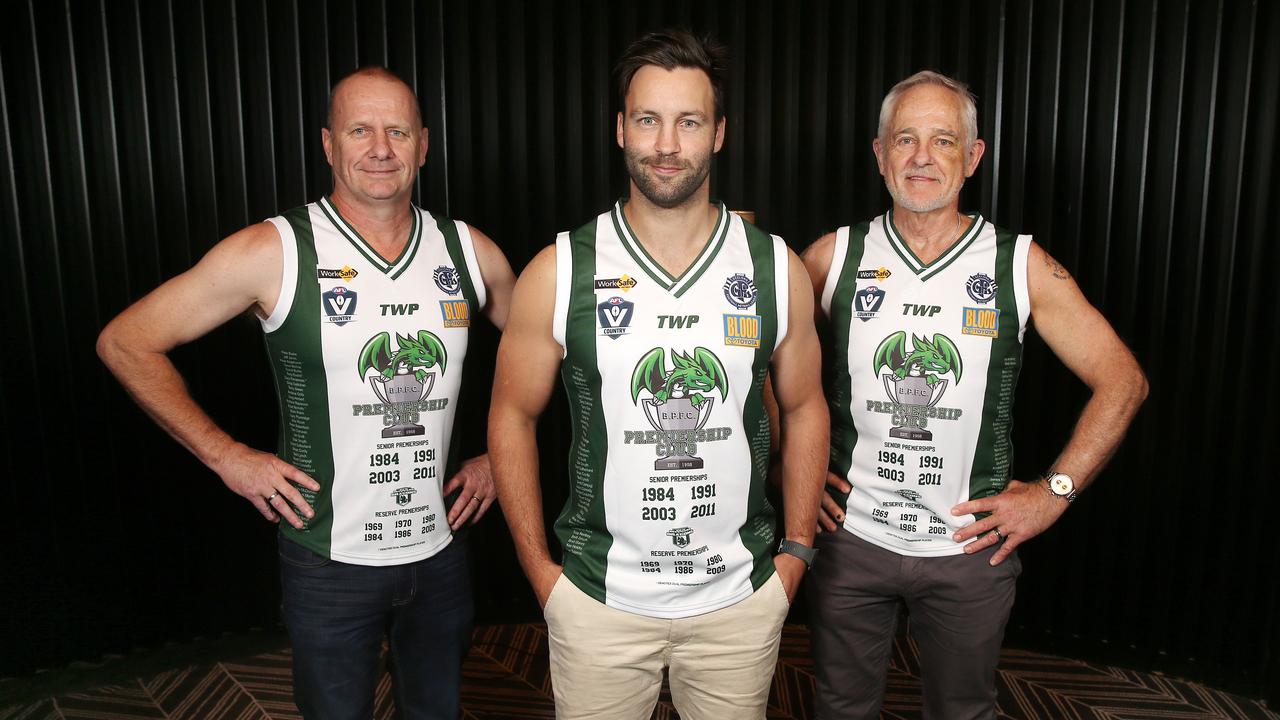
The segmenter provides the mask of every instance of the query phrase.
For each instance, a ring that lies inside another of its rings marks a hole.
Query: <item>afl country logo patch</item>
[[[597,312],[602,334],[612,339],[616,339],[626,333],[632,320],[634,309],[634,303],[617,296],[613,296],[598,304]]]
[[[875,286],[868,286],[855,293],[854,304],[854,316],[865,322],[877,316],[887,293]]]
[[[322,306],[326,315],[326,321],[338,326],[342,326],[354,320],[357,301],[357,293],[343,286],[338,286],[322,293]]]
[[[966,289],[969,296],[977,303],[986,303],[991,301],[995,296],[998,290],[998,285],[992,278],[983,273],[976,273],[968,278],[966,285]]]
[[[434,271],[433,275],[435,283],[439,289],[449,295],[457,295],[461,290],[457,271],[452,267],[442,265],[437,267]]]
[[[725,298],[737,309],[747,309],[755,303],[758,295],[758,291],[752,279],[741,273],[737,273],[727,278],[724,287]]]

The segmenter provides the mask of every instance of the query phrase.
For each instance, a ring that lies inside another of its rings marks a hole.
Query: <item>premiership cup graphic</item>
[[[436,377],[435,366],[443,375],[447,362],[447,352],[439,338],[429,331],[420,330],[415,337],[397,334],[394,350],[389,333],[381,332],[368,341],[361,352],[357,369],[362,380],[367,378],[373,393],[385,405],[384,422],[388,425],[381,432],[383,438],[423,435],[425,428],[415,422],[418,416],[417,403],[431,394]]]
[[[895,421],[902,420],[888,432],[891,437],[914,440],[933,440],[932,432],[925,429],[927,421],[924,409],[933,407],[942,397],[950,381],[938,375],[951,373],[958,384],[962,374],[962,361],[957,347],[948,337],[940,333],[934,335],[932,340],[912,335],[912,348],[908,351],[905,331],[898,331],[885,338],[877,348],[873,362],[874,372],[880,376],[887,395],[895,407]],[[893,371],[879,375],[882,368]]]
[[[714,398],[709,398],[699,407],[695,407],[689,397],[671,398],[661,405],[651,398],[641,402],[647,418],[652,426],[670,438],[676,438],[676,431],[695,431],[701,429],[710,415],[710,411],[714,403]],[[655,462],[654,470],[699,469],[704,467],[704,460],[688,453],[689,442],[669,441],[664,444],[667,449],[667,454]]]
[[[654,464],[654,470],[700,469],[704,467],[704,460],[693,455],[694,433],[705,426],[716,400],[705,393],[719,389],[722,401],[726,398],[728,386],[727,374],[720,360],[707,348],[697,347],[692,354],[671,351],[674,368],[668,372],[665,361],[666,351],[662,348],[653,348],[642,357],[633,372],[632,387],[632,401],[641,406],[650,425],[663,434],[658,449],[661,456]],[[651,396],[640,401],[642,390]]]

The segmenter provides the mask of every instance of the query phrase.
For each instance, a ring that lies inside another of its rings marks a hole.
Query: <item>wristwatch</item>
[[[1074,481],[1069,475],[1060,472],[1050,471],[1045,478],[1048,490],[1051,495],[1062,499],[1069,503],[1074,501],[1078,495]]]
[[[779,543],[777,547],[777,552],[791,555],[800,559],[806,563],[807,568],[811,569],[818,550],[789,539],[784,538]]]

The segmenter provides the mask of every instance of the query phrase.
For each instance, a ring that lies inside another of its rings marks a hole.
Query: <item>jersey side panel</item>
[[[999,229],[996,234],[995,278],[998,286],[996,304],[999,309],[997,337],[992,340],[992,352],[986,369],[986,395],[983,405],[981,428],[975,450],[970,479],[969,500],[997,494],[1007,486],[1013,461],[1012,432],[1014,392],[1020,371],[1023,346],[1021,339],[1023,326],[1019,319],[1024,316],[1017,303],[1019,282],[1013,270],[1017,236]]]
[[[608,557],[613,540],[606,528],[603,493],[604,471],[608,456],[607,432],[601,399],[600,372],[597,363],[594,331],[596,310],[594,288],[597,221],[593,221],[569,234],[567,243],[557,245],[558,254],[568,244],[571,282],[564,323],[565,356],[560,373],[567,392],[575,443],[571,444],[568,461],[568,499],[554,526],[564,552],[563,565],[565,574],[579,589],[600,602],[605,602],[604,580],[608,574]]]
[[[750,452],[750,480],[747,497],[746,522],[739,531],[740,540],[754,558],[750,579],[753,589],[759,589],[775,571],[771,552],[775,543],[775,512],[765,493],[771,445],[771,426],[764,402],[764,384],[779,331],[780,319],[778,315],[787,306],[788,276],[779,274],[776,246],[772,237],[749,223],[743,222],[754,271],[753,280],[760,296],[757,306],[761,327],[761,341],[752,361],[750,387],[743,406],[742,427],[747,435]],[[782,261],[787,261],[784,251]]]
[[[288,211],[282,216],[292,228],[296,241],[297,259],[292,302],[281,326],[264,336],[276,386],[280,420],[280,435],[277,453],[280,458],[303,471],[322,485],[319,492],[295,486],[316,513],[306,524],[307,531],[303,532],[286,523],[281,523],[280,530],[285,537],[322,556],[329,558],[332,526],[332,479],[334,470],[328,407],[328,387],[321,357],[319,286],[313,270],[317,263],[312,218],[308,205]]]

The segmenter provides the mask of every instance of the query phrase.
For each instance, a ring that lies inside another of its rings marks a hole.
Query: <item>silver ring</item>
[[[265,498],[265,501],[269,504],[278,496],[278,492],[273,492],[271,495]]]
[[[999,539],[999,540],[1004,542],[1005,538],[998,528],[993,528],[993,531]]]

